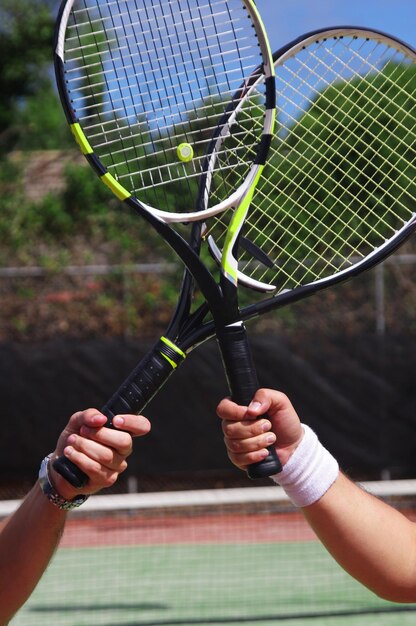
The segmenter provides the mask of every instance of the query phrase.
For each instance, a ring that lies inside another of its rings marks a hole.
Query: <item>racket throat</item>
[[[221,272],[220,285],[223,303],[222,318],[221,323],[225,326],[230,324],[234,324],[236,320],[240,320],[240,315],[238,299],[237,283],[233,276],[231,276],[223,269]]]

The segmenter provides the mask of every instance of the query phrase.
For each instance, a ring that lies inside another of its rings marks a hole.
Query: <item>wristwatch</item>
[[[88,499],[89,495],[81,495],[77,496],[72,500],[67,500],[57,493],[50,479],[49,472],[49,464],[52,454],[50,454],[44,458],[41,464],[38,477],[39,485],[43,492],[54,505],[63,510],[69,511],[80,506]]]

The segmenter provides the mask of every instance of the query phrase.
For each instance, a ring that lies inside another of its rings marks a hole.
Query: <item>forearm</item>
[[[283,470],[271,478],[282,486],[293,503],[302,509],[307,520],[333,557],[353,576],[380,596],[395,601],[407,602],[416,601],[416,525],[400,513],[362,490],[339,472],[338,463],[320,443],[315,433],[301,422],[288,398],[278,391],[263,389],[258,391],[249,407],[240,406],[227,399],[223,400],[218,407],[218,414],[223,420],[224,437],[230,459],[238,467],[244,468],[265,458],[268,453],[266,447],[274,442],[270,440],[270,433],[275,439],[276,451],[283,464]],[[269,420],[261,418],[267,413]]]
[[[9,520],[0,534],[0,626],[5,626],[33,591],[47,566],[59,542],[65,524],[66,512],[53,505],[42,492],[37,483],[29,493],[20,507]]]
[[[326,548],[345,570],[362,583],[383,598],[399,602],[416,602],[416,525],[399,512],[366,492],[341,474],[326,494],[315,503],[302,509],[304,516]]]

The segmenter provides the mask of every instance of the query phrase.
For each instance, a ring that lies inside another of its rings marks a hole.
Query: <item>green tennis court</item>
[[[341,571],[316,540],[303,542],[243,544],[168,545],[111,547],[99,547],[83,549],[63,548],[57,554],[45,577],[29,602],[12,622],[13,626],[57,625],[62,626],[150,626],[224,624],[244,624],[248,626],[263,626],[282,623],[288,626],[322,625],[327,626],[415,626],[416,605],[396,605],[380,600]]]

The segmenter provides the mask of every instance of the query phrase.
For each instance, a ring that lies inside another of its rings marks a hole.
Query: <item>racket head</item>
[[[350,277],[373,266],[397,248],[415,230],[416,165],[414,146],[416,137],[416,54],[412,47],[381,32],[353,27],[336,27],[307,33],[274,54],[277,92],[277,128],[262,177],[259,182],[239,240],[239,284],[273,296],[268,305],[259,302],[260,310],[271,310],[280,301],[286,303]],[[233,215],[228,211],[206,227],[205,233],[214,257],[220,264],[227,244],[227,234]],[[220,184],[233,186],[223,177]]]
[[[254,160],[264,160],[267,139],[274,131],[274,65],[264,26],[253,0],[197,0],[191,4],[173,0],[167,3],[143,0],[63,0],[57,21],[55,40],[55,65],[58,88],[67,119],[76,140],[91,166],[116,196],[143,213],[149,212],[167,222],[201,220],[197,211],[198,185],[208,147],[221,119],[225,126],[240,98],[245,98],[245,82],[256,67],[261,67],[266,78],[262,88],[262,118],[261,131],[257,119],[248,130],[246,145],[237,152],[233,138],[222,141],[222,151],[233,167],[235,186],[230,197],[204,207],[205,217],[225,210],[252,182],[246,174],[246,162],[256,171],[258,165]]]

